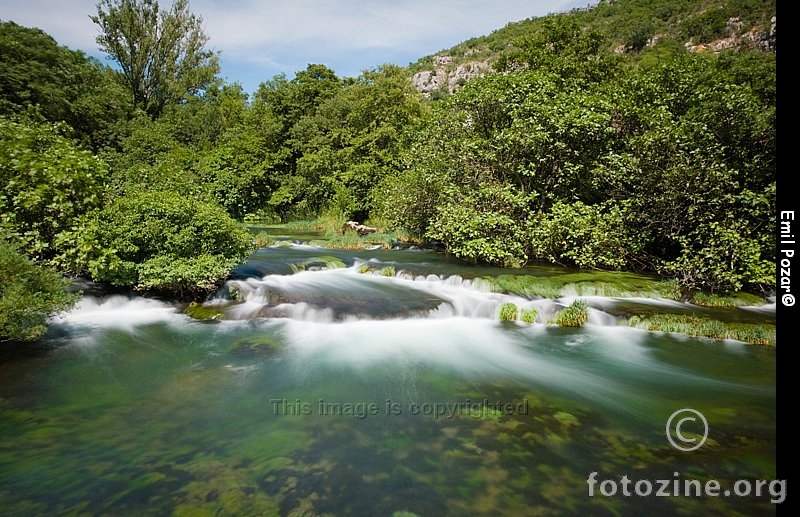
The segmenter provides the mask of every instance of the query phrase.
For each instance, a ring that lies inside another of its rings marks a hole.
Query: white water
[[[57,327],[115,328],[132,331],[138,326],[163,322],[174,322],[185,317],[179,314],[175,306],[152,299],[116,295],[105,298],[98,298],[90,296],[83,297],[72,311],[56,316],[53,320],[53,324]]]
[[[253,278],[229,282],[229,287],[240,293],[242,303],[230,309],[230,315],[235,318],[251,318],[261,309],[270,304],[270,297],[278,298],[285,297],[295,300],[274,305],[294,319],[309,321],[331,322],[334,316],[330,310],[317,310],[303,300],[309,297],[319,298],[320,294],[372,301],[379,304],[391,299],[394,304],[406,301],[439,299],[439,303],[419,317],[430,318],[473,318],[497,320],[503,303],[514,303],[518,309],[518,318],[523,310],[534,308],[538,312],[537,322],[544,322],[569,303],[550,299],[531,300],[518,296],[491,292],[489,284],[479,279],[467,280],[457,275],[442,277],[436,275],[414,276],[401,271],[396,276],[386,277],[378,272],[360,273],[358,262],[351,268],[301,272],[291,275],[268,275],[260,279]],[[592,320],[609,324],[611,320],[595,314]],[[364,319],[363,313],[354,317],[348,319]]]

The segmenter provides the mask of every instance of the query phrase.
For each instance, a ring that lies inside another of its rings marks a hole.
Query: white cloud
[[[510,22],[559,10],[569,2],[565,0],[404,0],[400,1],[314,0],[275,1],[241,0],[233,2],[222,2],[218,0],[195,0],[192,5],[194,10],[203,16],[214,47],[244,58],[248,52],[275,46],[302,45],[314,49],[337,49],[344,52],[403,46],[418,47],[432,41],[447,41],[450,46],[470,37],[485,34]]]

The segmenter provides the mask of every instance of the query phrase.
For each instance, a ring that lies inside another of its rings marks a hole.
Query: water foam
[[[140,297],[131,297],[120,295],[115,295],[104,298],[89,296],[84,296],[72,310],[57,316],[53,319],[53,325],[58,326],[100,328],[115,328],[131,330],[138,326],[164,322],[175,322],[179,314],[175,306],[157,300]]]

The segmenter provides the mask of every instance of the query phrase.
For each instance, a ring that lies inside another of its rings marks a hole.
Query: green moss
[[[708,318],[704,318],[693,315],[653,314],[646,316],[634,316],[627,321],[629,326],[647,330],[678,333],[715,339],[732,339],[755,345],[774,346],[776,342],[776,326],[771,324],[728,323]]]
[[[578,299],[574,301],[565,309],[557,313],[555,321],[559,326],[579,327],[585,324],[588,320],[588,304],[583,300]]]
[[[346,267],[343,261],[337,257],[325,255],[327,256],[323,256],[311,257],[303,261],[289,264],[292,271],[296,273],[302,271],[320,269],[337,269]]]
[[[217,305],[211,305],[211,306],[196,302],[191,302],[184,311],[187,315],[195,319],[206,321],[213,321],[226,319],[222,310],[225,306]]]
[[[235,342],[231,351],[237,355],[248,356],[256,356],[271,355],[283,349],[283,343],[273,336],[267,335],[253,336],[255,337],[241,339]]]
[[[266,232],[261,231],[257,234],[254,239],[254,243],[259,247],[270,246],[274,244],[275,240],[273,236]]]
[[[553,415],[553,418],[558,421],[561,425],[565,427],[576,426],[580,425],[578,418],[571,414],[563,411],[559,411]]]
[[[493,291],[508,294],[514,294],[531,298],[557,298],[561,296],[588,296],[593,295],[615,297],[658,297],[672,299],[681,299],[681,294],[674,280],[661,280],[638,274],[625,272],[591,271],[593,272],[573,272],[549,276],[521,275],[505,274],[494,277],[485,277]]]
[[[499,316],[500,320],[507,321],[513,321],[517,320],[517,316],[518,312],[517,306],[513,303],[506,303],[501,306]]]
[[[694,304],[707,307],[733,307],[751,305],[755,306],[759,305],[763,305],[765,301],[763,297],[754,294],[741,292],[736,292],[723,295],[712,294],[701,292],[697,292],[692,295],[690,301]]]
[[[537,318],[538,312],[535,308],[522,309],[521,319],[523,322],[531,324],[535,323]]]

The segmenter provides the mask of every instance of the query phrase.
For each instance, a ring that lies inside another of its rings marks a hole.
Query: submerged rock
[[[271,336],[259,336],[257,337],[241,339],[235,343],[232,349],[232,353],[237,356],[247,357],[260,356],[271,356],[281,351],[284,345],[278,339]]]
[[[197,302],[191,302],[184,311],[187,315],[195,319],[203,321],[217,321],[225,319],[223,309],[230,304],[205,305]]]

